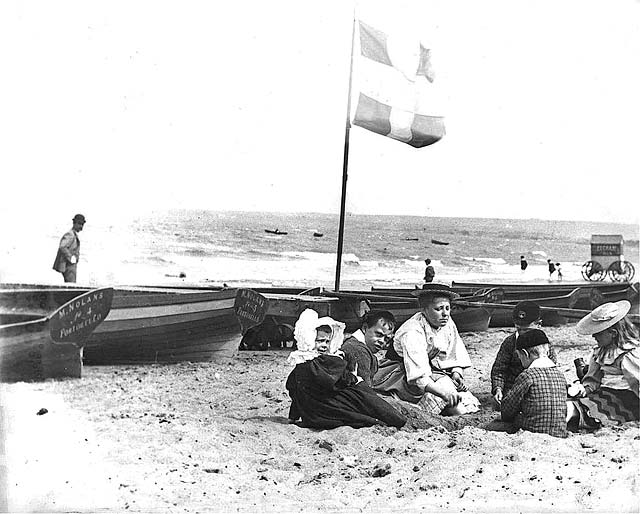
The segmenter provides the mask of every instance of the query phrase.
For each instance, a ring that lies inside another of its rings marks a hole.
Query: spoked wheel
[[[618,261],[611,264],[608,269],[608,273],[610,277],[613,281],[631,281],[635,273],[634,267],[630,262],[626,261]]]
[[[582,276],[585,280],[594,281],[600,281],[604,279],[606,275],[606,271],[601,264],[596,261],[588,261],[583,264],[581,271]]]

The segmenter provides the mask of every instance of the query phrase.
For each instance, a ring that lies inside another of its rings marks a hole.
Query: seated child
[[[302,427],[324,429],[346,426],[357,428],[381,424],[401,428],[407,419],[381,398],[357,376],[355,366],[350,366],[339,351],[342,342],[345,325],[328,317],[320,318],[314,310],[306,309],[296,323],[294,332],[298,350],[291,353],[287,361],[295,366],[286,381],[286,387],[292,400],[288,420],[293,423],[301,419],[297,424]]]
[[[567,391],[567,386],[563,373],[558,369],[548,356],[549,350],[549,341],[545,333],[537,328],[516,337],[516,352],[525,370],[516,377],[512,388],[504,397],[501,403],[501,416],[503,421],[515,421],[515,426],[527,431],[544,433],[558,437],[566,437]]]
[[[516,331],[503,340],[491,369],[491,377],[492,395],[497,406],[499,407],[504,395],[512,388],[516,378],[524,369],[517,355],[515,346],[516,338],[530,330],[542,327],[541,310],[537,303],[530,301],[524,301],[517,304],[512,311],[512,317]],[[549,348],[548,356],[555,364],[557,360],[553,348]]]

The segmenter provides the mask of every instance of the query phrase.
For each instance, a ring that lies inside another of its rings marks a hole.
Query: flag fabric
[[[417,41],[402,45],[395,42],[383,32],[359,21],[359,40],[362,59],[359,96],[353,120],[353,124],[371,131],[409,144],[414,147],[419,148],[430,145],[440,140],[445,134],[444,118],[439,111],[433,85],[435,75],[431,62],[431,50],[425,47]]]
[[[359,26],[361,52],[363,56],[386,65],[393,66],[387,50],[387,39],[384,33],[375,29],[360,21]]]

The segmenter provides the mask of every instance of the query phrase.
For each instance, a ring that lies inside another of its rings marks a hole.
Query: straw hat
[[[422,289],[416,289],[411,292],[412,295],[419,298],[439,296],[443,296],[448,298],[451,300],[458,298],[460,295],[453,290],[450,285],[444,283],[434,282],[423,284]]]
[[[612,303],[606,303],[596,308],[589,314],[583,318],[577,323],[576,328],[577,333],[583,335],[592,335],[601,332],[614,325],[623,318],[624,318],[631,308],[631,303],[627,299]]]

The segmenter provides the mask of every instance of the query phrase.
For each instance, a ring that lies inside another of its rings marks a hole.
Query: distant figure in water
[[[561,265],[558,261],[555,265],[556,270],[557,274],[557,279],[558,281],[562,281],[563,277],[561,269]]]
[[[552,259],[547,259],[549,275],[549,280],[550,282],[553,278],[553,274],[555,273],[556,269],[554,263],[550,260]]]
[[[527,269],[528,265],[528,263],[523,255],[521,255],[520,258],[520,263],[521,271],[523,272]]]
[[[53,266],[54,270],[60,272],[63,276],[64,282],[75,283],[77,275],[77,265],[80,253],[80,242],[78,234],[82,230],[86,220],[83,214],[76,214],[72,220],[73,224],[71,229],[62,236]]]
[[[428,258],[424,261],[426,265],[424,279],[425,283],[429,283],[434,281],[433,280],[435,276],[435,272],[434,268],[431,264],[431,259]]]

